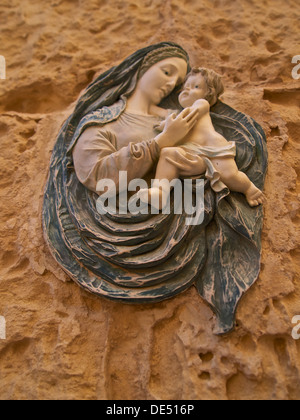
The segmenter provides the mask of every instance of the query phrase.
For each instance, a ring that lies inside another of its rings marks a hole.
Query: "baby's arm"
[[[210,105],[208,101],[204,99],[199,99],[194,102],[194,103],[191,107],[191,108],[195,108],[199,109],[200,113],[200,118],[204,115],[210,111]]]

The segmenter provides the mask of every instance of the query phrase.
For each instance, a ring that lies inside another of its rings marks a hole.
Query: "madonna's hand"
[[[173,165],[179,170],[179,176],[194,176],[202,174],[206,171],[206,166],[205,162],[202,157],[188,153],[180,148],[174,148],[174,152],[172,157],[166,157],[166,160]]]
[[[198,120],[200,116],[199,109],[186,108],[177,116],[174,114],[169,115],[166,120],[164,131],[159,135],[155,139],[158,144],[161,148],[169,147],[173,147],[177,145],[182,139],[184,139],[189,132],[194,126]]]

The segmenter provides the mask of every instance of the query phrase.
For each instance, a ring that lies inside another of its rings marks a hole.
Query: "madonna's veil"
[[[243,194],[231,193],[226,188],[218,194],[212,191],[209,181],[205,181],[205,211],[203,224],[196,226],[186,226],[187,214],[155,215],[100,215],[96,208],[96,195],[84,187],[76,177],[72,159],[72,149],[81,133],[91,125],[103,125],[117,119],[126,107],[126,95],[134,89],[141,64],[148,53],[163,46],[178,46],[172,43],[161,43],[137,51],[120,64],[99,76],[87,89],[79,100],[75,109],[60,131],[53,151],[45,193],[43,211],[43,224],[45,239],[55,259],[74,281],[90,292],[112,299],[130,303],[148,303],[170,298],[194,284],[201,295],[214,311],[217,317],[219,332],[224,333],[232,329],[237,305],[242,295],[257,279],[260,269],[261,233],[263,216],[262,207],[250,208]],[[227,140],[237,142],[237,164],[240,170],[244,171],[257,187],[263,188],[267,166],[266,140],[262,128],[251,118],[237,111],[219,101],[212,110],[211,116],[215,127]],[[168,108],[176,106],[178,92],[174,92],[161,106]]]

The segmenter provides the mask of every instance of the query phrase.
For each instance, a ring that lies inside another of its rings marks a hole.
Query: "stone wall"
[[[6,340],[0,340],[0,399],[300,399],[300,341],[292,338],[292,318],[300,313],[299,184],[300,156],[300,81],[292,78],[292,57],[299,54],[299,0],[105,0],[2,0],[0,7],[0,54],[6,58],[7,80],[0,80],[0,315],[6,319]],[[213,336],[214,316],[193,287],[181,295],[159,304],[132,306],[108,301],[89,294],[70,281],[52,258],[43,240],[41,221],[42,198],[52,149],[60,126],[70,113],[79,94],[95,75],[118,63],[137,49],[164,40],[176,41],[188,50],[193,64],[211,67],[223,74],[226,87],[224,101],[255,118],[267,133],[270,163],[265,193],[267,198],[263,239],[262,271],[258,281],[243,298],[237,311],[237,330],[223,337]]]

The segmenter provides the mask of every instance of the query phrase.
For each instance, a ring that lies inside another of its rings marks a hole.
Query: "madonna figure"
[[[60,131],[52,156],[43,209],[43,223],[45,238],[55,259],[75,282],[94,294],[127,303],[154,303],[171,297],[194,285],[217,316],[216,334],[224,334],[233,328],[237,305],[242,295],[257,279],[260,269],[262,206],[251,208],[243,194],[231,192],[226,186],[219,192],[214,191],[203,170],[203,159],[189,154],[178,156],[178,165],[182,166],[181,177],[205,180],[204,219],[202,225],[186,225],[186,214],[162,214],[100,214],[97,210],[97,183],[105,178],[113,181],[120,195],[119,172],[126,171],[128,181],[141,178],[148,182],[153,179],[158,161],[163,150],[177,145],[187,136],[199,119],[199,109],[187,108],[182,111],[177,99],[190,67],[188,55],[178,44],[163,42],[137,51],[117,66],[100,75],[86,90],[75,109]],[[244,172],[257,188],[263,189],[267,164],[267,154],[265,136],[260,126],[251,118],[218,101],[211,109],[211,117],[215,130],[227,140],[236,144],[236,161],[239,171]],[[169,118],[162,133],[156,129],[170,113],[170,109],[178,111],[175,118]]]

